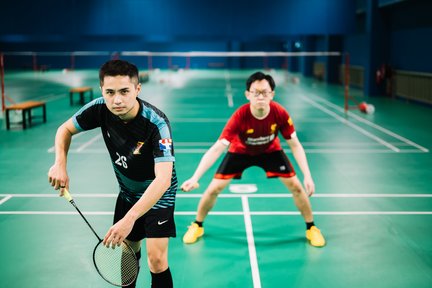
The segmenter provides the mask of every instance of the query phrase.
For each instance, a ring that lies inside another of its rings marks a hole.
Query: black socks
[[[203,226],[203,222],[200,222],[196,220],[193,222],[195,223],[200,227],[202,227]]]
[[[312,226],[316,226],[315,225],[313,221],[311,222],[306,222],[306,225],[308,231]]]
[[[173,282],[171,273],[169,267],[168,269],[160,273],[156,273],[150,272],[151,273],[152,281],[151,288],[172,288],[173,286]]]

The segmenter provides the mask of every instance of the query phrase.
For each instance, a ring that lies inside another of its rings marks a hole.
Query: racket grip
[[[65,188],[63,189],[63,193],[62,197],[66,199],[66,200],[70,202],[71,200],[72,202],[72,197],[69,192],[68,189]]]

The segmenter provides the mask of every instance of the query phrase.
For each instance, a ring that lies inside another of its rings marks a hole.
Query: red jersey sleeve
[[[292,120],[290,116],[284,107],[279,104],[275,102],[272,102],[275,110],[277,111],[278,118],[280,127],[280,131],[283,137],[288,140],[292,138],[292,137],[295,132],[295,128]]]

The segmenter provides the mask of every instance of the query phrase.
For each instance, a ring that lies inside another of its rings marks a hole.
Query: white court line
[[[259,271],[257,258],[255,245],[254,240],[252,224],[248,200],[246,196],[241,197],[244,216],[245,227],[246,231],[248,245],[249,255],[250,262],[253,282],[253,288],[261,288],[260,276]]]
[[[229,71],[225,70],[225,92],[227,99],[229,108],[234,106],[233,100],[232,89],[230,81],[230,76]]]
[[[329,110],[322,105],[313,100],[306,97],[302,97],[302,99],[303,99],[311,104],[320,110],[336,119],[366,136],[378,142],[387,147],[395,152],[400,152],[400,149],[391,144],[377,136],[369,132],[357,125],[340,116],[334,112]]]
[[[316,215],[432,215],[432,211],[314,211],[313,214]],[[274,216],[276,215],[281,216],[285,216],[300,215],[300,212],[294,211],[260,211],[258,212],[251,212],[250,214],[254,216]]]
[[[230,119],[228,118],[188,118],[185,117],[181,118],[170,118],[170,122],[173,123],[225,123]],[[303,123],[327,123],[336,122],[338,121],[334,119],[324,118],[309,118],[307,119],[300,119],[296,120],[296,123],[300,122]]]
[[[311,197],[316,198],[431,198],[432,194],[343,194],[345,193],[340,194],[334,193],[336,194],[330,193],[316,193]],[[252,194],[245,195],[245,194],[240,195],[236,194],[220,194],[217,198],[238,198],[244,196],[251,198],[292,198],[292,193],[272,193],[266,194],[262,193],[254,194],[256,193]],[[200,198],[203,194],[177,194],[177,197],[182,198]]]
[[[396,147],[397,151],[386,149],[336,149],[338,148],[332,149],[322,149],[304,148],[306,153],[315,154],[315,153],[320,154],[361,154],[359,153],[366,154],[384,154],[397,152],[400,153],[425,153],[417,149],[408,149],[400,150]],[[199,148],[181,148],[179,149],[175,149],[176,154],[203,154],[209,149]],[[98,151],[94,150],[92,151],[86,151],[83,153],[98,153],[107,152],[102,150]],[[284,149],[285,153],[292,154],[292,151],[289,149]],[[74,153],[73,149],[71,152]]]
[[[310,154],[383,154],[394,153],[394,151],[387,149],[339,149],[321,149],[305,148],[305,151]],[[174,151],[178,154],[204,154],[209,148],[179,148]],[[68,154],[107,154],[107,149],[89,149],[78,151],[75,149],[70,149]],[[397,152],[399,153],[404,154],[409,154],[424,153],[423,151],[416,149],[404,149]],[[284,149],[285,153],[292,154],[292,151],[289,149]],[[47,152],[51,153],[54,151],[49,151]]]
[[[364,123],[382,132],[399,140],[404,142],[409,145],[417,148],[424,152],[428,152],[430,151],[426,148],[408,139],[389,130],[385,128],[375,124],[374,123],[360,117],[351,112],[347,111],[349,116],[356,119],[356,120]],[[314,96],[318,98],[327,105],[344,113],[344,109],[328,101],[321,97],[314,95]]]
[[[85,149],[85,148],[89,146],[95,142],[100,138],[102,138],[102,134],[99,134],[95,136],[88,141],[83,144],[78,148],[75,151],[79,153]]]
[[[331,216],[350,215],[432,215],[432,211],[314,211],[313,215],[327,215]],[[51,211],[0,211],[0,215],[74,215],[79,212],[75,212]],[[301,214],[297,211],[257,211],[248,213],[252,216],[273,216],[277,215],[282,216],[296,216]],[[244,212],[234,211],[225,211],[223,212],[210,212],[209,215],[218,216],[244,216]],[[112,215],[115,213],[107,211],[81,211],[85,215],[93,215],[95,216]],[[197,211],[179,211],[174,214],[180,216],[195,216]]]
[[[74,140],[87,133],[88,132],[84,132],[80,133],[73,135],[73,138],[72,139]],[[53,153],[55,150],[55,146],[50,147],[47,151],[49,153]]]
[[[431,198],[432,194],[383,194],[385,193],[378,194],[374,194],[356,193],[352,194],[342,193],[316,193],[311,197],[316,198]],[[236,194],[220,194],[217,198],[239,198],[243,197],[256,198],[292,198],[292,193],[255,193],[253,194],[242,195]],[[21,193],[17,194],[0,194],[0,197],[9,197],[32,198],[59,198],[60,196],[54,192],[49,194],[25,194]],[[77,193],[73,194],[74,198],[113,198],[118,196],[118,193],[107,193],[103,194],[95,193]],[[178,193],[176,197],[179,198],[201,198],[203,194],[193,193]]]
[[[4,198],[0,200],[0,205],[1,205],[13,197],[9,195]]]
[[[171,121],[169,122],[174,123],[180,122],[185,123],[223,123],[227,122],[228,118],[174,118],[169,120]]]

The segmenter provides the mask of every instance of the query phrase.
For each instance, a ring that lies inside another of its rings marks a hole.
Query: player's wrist
[[[124,216],[125,220],[135,222],[140,216],[140,214],[132,209],[130,209],[128,213]]]

